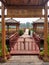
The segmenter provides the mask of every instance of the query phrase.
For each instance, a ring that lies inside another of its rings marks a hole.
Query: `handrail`
[[[15,33],[8,38],[11,38],[17,34],[18,33]]]

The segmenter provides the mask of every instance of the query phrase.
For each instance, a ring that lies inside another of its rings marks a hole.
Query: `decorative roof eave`
[[[43,4],[42,6],[38,5],[37,6],[33,5],[7,5],[6,8],[12,9],[16,9],[14,8],[19,9],[34,9],[38,8],[39,9],[43,9],[44,8]]]
[[[46,4],[48,0],[0,0],[3,4],[4,2],[5,7],[10,8],[14,8],[23,7],[21,6],[26,7],[30,6],[31,7],[32,5],[32,9],[34,6],[34,8],[38,7],[39,8],[45,6],[45,4]]]

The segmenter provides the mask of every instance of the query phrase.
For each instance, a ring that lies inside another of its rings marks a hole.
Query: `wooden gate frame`
[[[3,4],[2,5],[2,54],[4,59],[6,59],[6,49],[5,49],[6,37],[5,26],[4,17],[5,19],[4,14],[5,8]],[[45,17],[44,28],[44,54],[46,58],[47,56],[48,52],[47,54],[48,47],[47,40],[48,32],[47,31],[48,23],[47,10],[47,3],[46,3],[44,8],[45,12],[45,16],[43,17]]]

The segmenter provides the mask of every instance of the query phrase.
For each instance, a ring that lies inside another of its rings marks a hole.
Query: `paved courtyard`
[[[34,55],[28,55],[24,56],[26,55],[20,55],[22,56],[18,55],[17,56],[13,56],[5,63],[0,63],[0,65],[49,65],[49,63],[45,63],[41,60],[39,60],[38,56]]]

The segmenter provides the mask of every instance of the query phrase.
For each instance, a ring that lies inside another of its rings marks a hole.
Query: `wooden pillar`
[[[17,28],[17,33],[19,29],[19,25],[17,25],[16,30]]]
[[[34,28],[34,24],[32,24],[33,28],[33,29],[35,32]]]
[[[17,31],[17,24],[16,26],[16,33]]]
[[[37,24],[35,22],[35,32],[37,32]]]
[[[46,2],[45,9],[45,17],[44,28],[44,56],[47,57],[48,51],[48,46],[47,42],[48,32],[48,28],[47,30],[48,26],[48,19],[47,15],[48,11],[47,8],[47,4]]]
[[[2,6],[2,53],[3,59],[6,59],[6,47],[5,42],[6,44],[5,37],[6,37],[5,34],[5,26],[4,17],[4,13],[5,9],[3,3]]]
[[[37,28],[37,24],[35,24],[37,23],[33,24],[33,29],[36,33]]]

